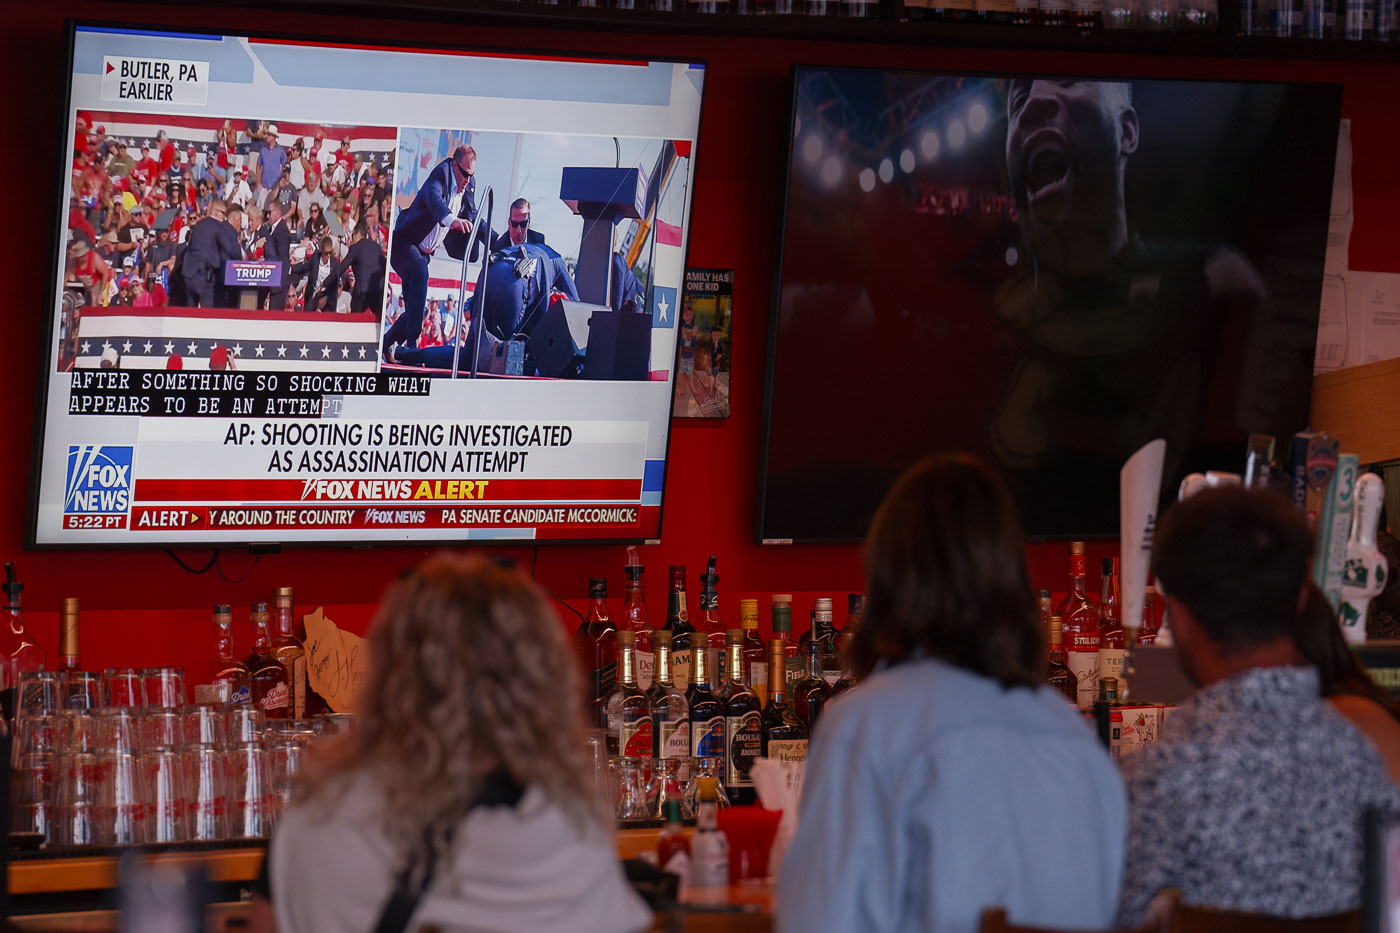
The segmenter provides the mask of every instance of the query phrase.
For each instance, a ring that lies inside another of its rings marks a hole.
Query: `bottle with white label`
[[[1376,474],[1367,474],[1358,479],[1355,497],[1354,516],[1350,539],[1347,546],[1341,586],[1342,597],[1339,618],[1344,637],[1349,644],[1364,644],[1366,640],[1366,622],[1370,602],[1384,590],[1388,568],[1387,560],[1377,546],[1377,530],[1384,504],[1384,483]]]
[[[656,656],[655,679],[647,692],[655,736],[654,755],[658,759],[687,758],[690,754],[690,738],[689,707],[685,697],[672,683],[670,658],[672,635],[665,630],[654,633]]]
[[[761,704],[755,692],[747,685],[744,674],[743,635],[741,628],[727,631],[728,638],[727,651],[729,671],[729,690],[724,702],[726,746],[726,768],[724,781],[731,802],[737,804],[751,804],[756,800],[751,772],[753,764],[762,754]]]
[[[655,658],[653,641],[654,633],[648,621],[642,578],[645,568],[640,563],[634,547],[628,547],[629,562],[625,567],[626,580],[623,613],[624,625],[635,633],[637,676],[638,686],[644,691],[649,690],[653,683]]]
[[[628,629],[616,633],[620,659],[618,682],[605,704],[609,732],[608,741],[609,750],[620,757],[652,758],[654,750],[654,736],[653,721],[647,695],[637,687],[635,668],[635,634]]]
[[[1102,562],[1102,583],[1100,604],[1099,647],[1098,655],[1100,679],[1108,677],[1114,678],[1119,685],[1124,683],[1124,660],[1126,652],[1125,632],[1121,623],[1116,559],[1104,558]]]
[[[696,831],[690,842],[691,865],[689,882],[692,889],[717,889],[726,887],[729,882],[729,848],[727,838],[718,828],[717,812],[718,808],[718,791],[715,779],[707,777],[699,779]]]
[[[701,650],[693,652],[693,663],[691,667],[691,682],[686,695],[686,700],[689,708],[691,753],[692,757],[717,759],[722,763],[725,757],[724,713],[720,703],[714,696],[710,686],[706,651]]]
[[[1092,709],[1096,698],[1099,662],[1098,653],[1100,645],[1099,632],[1100,619],[1098,611],[1086,594],[1086,566],[1085,545],[1084,541],[1072,541],[1069,546],[1070,556],[1069,591],[1055,613],[1061,617],[1066,663],[1078,682],[1078,707],[1085,710]]]
[[[703,648],[708,642],[699,636],[691,623],[688,615],[685,578],[686,570],[685,565],[671,565],[669,569],[670,585],[668,599],[667,621],[664,628],[672,633],[671,659],[673,680],[677,685],[690,684],[693,653],[695,647]]]

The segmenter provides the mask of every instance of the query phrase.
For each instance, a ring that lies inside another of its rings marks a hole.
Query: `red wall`
[[[861,588],[859,549],[853,546],[758,547],[752,543],[756,461],[769,297],[782,174],[788,68],[798,62],[989,71],[1025,69],[1171,77],[1333,81],[1345,83],[1344,114],[1353,120],[1356,219],[1351,251],[1353,268],[1400,272],[1390,228],[1400,211],[1400,175],[1394,168],[1400,139],[1395,90],[1400,64],[1265,62],[1145,56],[1034,53],[837,43],[555,31],[354,19],[253,10],[63,2],[11,4],[6,16],[6,54],[0,60],[0,87],[7,88],[8,129],[0,160],[6,195],[0,238],[10,310],[9,364],[0,370],[0,396],[9,402],[11,442],[0,464],[0,555],[20,568],[31,625],[51,659],[56,651],[56,608],[63,595],[82,599],[85,667],[202,661],[209,607],[215,601],[235,603],[238,616],[278,585],[295,585],[299,608],[325,604],[331,616],[361,629],[385,584],[432,549],[394,546],[370,549],[296,548],[258,560],[230,549],[219,564],[223,574],[189,575],[161,550],[22,552],[34,406],[54,196],[46,187],[57,148],[64,17],[314,34],[484,46],[554,48],[705,58],[709,63],[695,193],[690,265],[736,269],[731,418],[722,422],[676,421],[673,431],[662,544],[644,550],[652,615],[664,615],[665,564],[684,561],[693,581],[707,554],[719,555],[723,613],[736,619],[739,594],[797,591],[796,619],[804,621],[812,596]],[[580,606],[589,575],[605,574],[620,587],[622,548],[553,546],[538,549],[537,579]],[[1064,573],[1063,545],[1034,545],[1029,551],[1036,584],[1060,589]],[[186,563],[203,566],[209,550],[180,552]],[[530,548],[502,549],[529,566]],[[1091,559],[1113,552],[1109,545],[1091,545]],[[859,443],[859,438],[830,437],[830,444]]]

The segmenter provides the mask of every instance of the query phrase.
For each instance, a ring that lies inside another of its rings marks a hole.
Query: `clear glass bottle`
[[[249,704],[251,699],[250,673],[248,667],[234,657],[234,644],[231,631],[232,615],[231,605],[218,604],[213,607],[213,656],[208,665],[204,682],[195,688],[196,703],[221,703],[231,706]]]
[[[268,720],[291,719],[293,711],[291,690],[286,669],[273,653],[270,630],[270,611],[267,603],[262,602],[252,605],[251,616],[255,634],[253,646],[249,656],[244,662],[250,672],[251,702],[262,711]]]
[[[849,631],[844,631],[840,639],[843,668],[842,676],[832,688],[832,698],[838,696],[853,688],[857,682],[852,669],[851,651],[855,635]]]
[[[314,692],[310,690],[309,684],[305,649],[298,639],[295,630],[292,587],[281,587],[276,590],[274,600],[272,654],[284,666],[291,691],[292,719],[308,718],[330,709],[317,693],[309,709],[307,700]]]
[[[608,730],[607,742],[610,755],[635,758],[651,758],[654,754],[654,731],[649,699],[637,686],[635,668],[635,634],[629,630],[617,632],[617,641],[620,658],[618,682],[605,701]]]
[[[671,676],[670,654],[672,637],[670,632],[663,630],[655,633],[656,663],[656,676],[647,694],[652,717],[655,738],[653,755],[658,759],[687,758],[691,755],[690,736],[689,707],[684,694],[674,686]]]
[[[1069,547],[1070,563],[1069,590],[1055,613],[1061,617],[1067,665],[1078,681],[1078,707],[1087,710],[1093,706],[1098,675],[1099,627],[1100,621],[1098,612],[1086,594],[1086,567],[1085,542],[1071,541]]]
[[[1099,638],[1099,677],[1113,677],[1122,683],[1126,642],[1124,629],[1120,618],[1118,580],[1116,572],[1117,559],[1103,558],[1101,565],[1103,574],[1099,610],[1100,615]]]
[[[743,636],[741,629],[729,630],[728,660],[730,689],[724,704],[726,747],[725,783],[731,803],[750,804],[756,800],[751,773],[754,762],[762,755],[762,706],[756,694],[747,684],[744,677]]]
[[[842,667],[839,654],[838,633],[834,625],[833,604],[831,598],[821,597],[815,600],[812,627],[802,636],[799,657],[805,657],[806,645],[815,640],[820,646],[822,675],[826,680],[828,686],[833,685],[841,676]]]
[[[1062,637],[1062,621],[1059,616],[1053,616],[1050,621],[1046,655],[1047,661],[1044,683],[1062,694],[1074,706],[1078,707],[1078,682],[1074,675],[1065,664]]]
[[[638,560],[635,548],[628,547],[629,562],[625,567],[626,578],[623,613],[624,626],[635,633],[635,637],[638,686],[645,691],[651,688],[655,674],[655,660],[653,630],[648,622],[647,609],[642,579],[645,568]]]
[[[809,732],[815,728],[816,723],[832,693],[832,685],[840,680],[841,670],[836,672],[837,676],[829,683],[824,668],[825,659],[818,642],[811,642],[807,647],[807,663],[806,676],[793,686],[794,709],[798,717],[807,725]]]
[[[24,625],[21,602],[22,583],[18,581],[14,564],[7,561],[4,565],[6,581],[3,585],[6,599],[5,613],[7,625],[0,627],[0,683],[9,702],[3,704],[7,715],[13,715],[13,693],[21,674],[44,670],[45,656]]]

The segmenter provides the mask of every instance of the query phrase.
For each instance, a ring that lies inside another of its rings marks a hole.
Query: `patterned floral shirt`
[[[1400,790],[1390,779],[1373,745],[1320,698],[1318,675],[1312,667],[1254,668],[1201,690],[1166,721],[1163,737],[1130,759],[1124,773],[1129,801],[1129,825],[1119,924],[1139,926],[1150,900],[1162,887],[1180,888],[1185,903],[1290,917],[1317,916],[1359,908],[1363,881],[1363,811],[1371,806],[1400,814]]]

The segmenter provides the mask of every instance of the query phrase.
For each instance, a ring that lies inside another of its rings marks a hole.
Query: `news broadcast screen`
[[[37,546],[515,540],[643,541],[659,537],[679,315],[704,72],[700,63],[351,45],[289,38],[180,33],[79,24],[71,27],[71,75],[57,217],[29,539]]]

